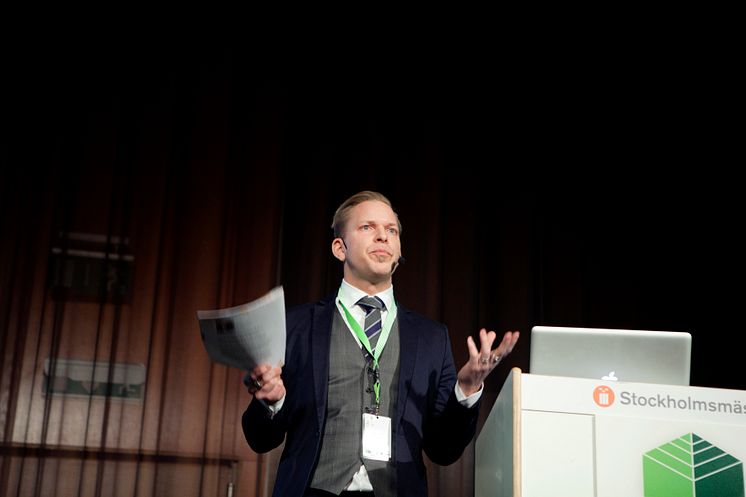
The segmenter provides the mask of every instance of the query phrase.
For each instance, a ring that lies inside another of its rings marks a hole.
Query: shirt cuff
[[[272,419],[282,407],[284,403],[285,397],[284,395],[280,400],[271,405],[268,404],[264,401],[260,399],[253,399],[258,402],[264,407],[268,414],[270,419]]]
[[[481,385],[479,390],[472,394],[467,397],[463,392],[460,387],[457,380],[455,387],[455,394],[458,402],[463,406],[467,408],[473,407],[481,397],[484,389],[484,384]]]

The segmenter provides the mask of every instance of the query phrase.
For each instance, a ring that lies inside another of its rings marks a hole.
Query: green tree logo
[[[660,446],[644,454],[643,461],[644,496],[649,497],[745,497],[743,463],[734,457],[693,433],[689,433]]]

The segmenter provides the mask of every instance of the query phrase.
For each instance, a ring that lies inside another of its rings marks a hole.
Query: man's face
[[[391,280],[394,264],[400,257],[401,251],[397,216],[387,204],[379,201],[364,201],[351,209],[343,233],[343,237],[346,247],[343,252],[344,262],[344,274],[349,283],[359,286],[370,284],[377,285]]]

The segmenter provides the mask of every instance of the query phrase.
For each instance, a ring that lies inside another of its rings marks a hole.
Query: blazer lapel
[[[334,299],[330,298],[318,302],[314,308],[313,322],[311,332],[313,373],[317,415],[319,426],[323,426],[328,394],[329,360],[329,353],[333,313],[336,307]]]
[[[396,417],[394,427],[398,426],[403,416],[406,402],[415,368],[418,346],[420,338],[420,334],[411,319],[409,312],[397,303],[398,307],[397,313],[397,317],[399,329],[400,351],[399,380]]]

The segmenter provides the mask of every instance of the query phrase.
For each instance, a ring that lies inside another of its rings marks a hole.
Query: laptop
[[[690,381],[691,334],[686,332],[614,329],[536,326],[531,329],[529,368],[531,374],[602,379],[609,381],[652,383],[688,386]]]

